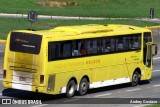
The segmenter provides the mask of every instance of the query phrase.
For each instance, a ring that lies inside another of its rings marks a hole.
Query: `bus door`
[[[152,67],[151,69],[152,65],[151,67],[152,61],[151,57],[152,59],[152,41],[151,32],[144,32],[143,43],[143,56],[144,70],[142,73],[142,76],[144,73],[145,78],[148,79],[151,77],[151,71]]]
[[[149,42],[145,45],[147,45],[146,56],[146,61],[145,59],[146,63],[145,61],[145,67],[146,77],[148,78],[149,77],[150,78],[151,77],[152,69],[152,43]]]
[[[147,68],[151,68],[152,60],[151,61],[152,57],[152,44],[151,43],[147,43],[147,47],[146,60],[146,66]]]

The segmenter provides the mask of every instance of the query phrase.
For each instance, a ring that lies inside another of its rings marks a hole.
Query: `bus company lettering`
[[[88,60],[87,59],[86,64],[96,64],[100,63],[100,59],[94,59],[92,60]]]
[[[63,69],[69,67],[75,67],[80,66],[84,66],[84,62],[73,62],[71,63],[63,63],[55,65],[55,69],[56,68],[62,69],[63,67]]]
[[[35,46],[31,45],[22,44],[23,47],[35,48]]]
[[[17,42],[29,43],[29,41],[17,38],[14,40]]]

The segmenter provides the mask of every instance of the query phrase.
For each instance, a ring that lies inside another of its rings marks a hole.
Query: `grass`
[[[152,105],[148,105],[143,107],[160,107],[160,104],[154,104]]]
[[[146,0],[137,0],[139,1],[131,0],[15,0],[11,1],[7,0],[0,0],[0,13],[14,13],[23,14],[21,13],[27,14],[29,11],[34,10],[38,12],[38,14],[51,15],[70,16],[74,16],[105,17],[121,17],[132,18],[149,17],[149,9],[154,6],[155,12],[155,17],[159,17],[160,19],[160,14],[157,14],[160,9],[159,5],[159,0],[150,0],[146,2]],[[92,24],[126,24],[144,27],[147,26],[154,26],[159,25],[158,23],[154,23],[142,21],[128,20],[100,20],[95,21],[73,20],[38,20],[35,24],[34,22],[33,28],[37,30],[48,29],[58,26],[67,25],[71,25]],[[0,38],[2,39],[6,39],[7,35],[11,30],[15,30],[26,29],[30,28],[30,23],[26,20],[28,19],[18,19],[4,18],[0,18]],[[73,1],[79,4],[77,5],[79,6],[67,6],[62,8],[54,7],[49,7],[37,5],[38,4],[35,3],[40,1],[66,1],[64,2]]]
[[[33,29],[38,30],[50,29],[58,26],[66,26],[75,25],[92,24],[125,24],[137,26],[143,27],[148,26],[156,26],[160,25],[158,23],[154,23],[143,21],[127,20],[96,20],[98,21],[90,20],[39,20],[33,24]],[[0,39],[6,39],[8,33],[13,30],[19,30],[32,28],[31,27],[30,21],[29,23],[27,20],[28,19],[24,19],[20,18],[22,19],[12,18],[0,18]]]
[[[78,6],[69,6],[61,8],[53,7],[52,8],[50,7],[40,6],[36,4],[36,2],[41,1],[52,1],[50,0],[12,0],[14,1],[6,0],[0,0],[0,13],[28,13],[30,10],[34,10],[38,12],[38,14],[54,15],[67,16],[83,16],[102,17],[124,17],[131,18],[149,17],[149,14],[150,8],[154,8],[155,10],[155,17],[160,18],[160,14],[157,13],[160,11],[159,0],[147,0],[149,1],[143,0],[100,0],[51,0],[54,1],[74,1],[78,3]]]

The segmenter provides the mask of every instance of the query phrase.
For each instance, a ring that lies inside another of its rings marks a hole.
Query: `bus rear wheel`
[[[84,96],[82,95],[86,95],[89,88],[89,83],[87,79],[85,78],[83,78],[80,83],[79,88],[79,95]]]
[[[69,97],[69,98],[74,96],[76,88],[76,84],[74,80],[70,80],[68,84],[67,85],[66,92],[66,96]]]
[[[135,71],[132,76],[132,79],[131,86],[137,86],[140,80],[140,73],[139,75],[138,71]]]

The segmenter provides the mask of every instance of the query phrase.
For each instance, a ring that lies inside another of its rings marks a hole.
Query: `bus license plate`
[[[26,77],[19,77],[19,81],[26,81]]]

